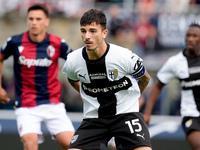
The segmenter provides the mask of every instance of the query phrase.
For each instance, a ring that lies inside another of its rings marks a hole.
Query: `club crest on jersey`
[[[71,140],[71,143],[77,142],[75,141],[78,139],[79,135],[74,135]]]
[[[118,73],[117,69],[113,70],[109,70],[109,74],[110,78],[115,79],[117,78],[118,74]]]
[[[47,48],[47,53],[49,57],[52,57],[55,53],[55,48],[51,45],[50,44]]]

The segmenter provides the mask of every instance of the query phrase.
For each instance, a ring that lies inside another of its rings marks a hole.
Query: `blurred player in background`
[[[158,80],[151,92],[147,101],[146,107],[144,113],[144,117],[147,124],[149,124],[150,118],[151,113],[154,106],[163,87],[168,83],[174,78],[179,78],[182,90],[181,91],[181,114],[183,118],[182,122],[182,126],[184,130],[187,137],[188,142],[193,150],[200,150],[200,25],[193,23],[189,27],[186,33],[185,39],[186,43],[186,48],[180,52],[176,55],[169,58],[168,60],[158,72],[157,75]]]
[[[44,141],[41,129],[41,124],[43,121],[50,132],[57,140],[59,142],[63,149],[67,150],[69,144],[74,132],[74,128],[71,121],[67,115],[64,104],[60,102],[61,90],[61,85],[57,77],[59,69],[58,62],[59,57],[66,59],[67,56],[72,50],[65,42],[64,40],[51,34],[47,33],[46,29],[50,22],[48,8],[42,4],[35,4],[28,9],[27,23],[29,30],[21,34],[10,37],[1,48],[0,63],[0,75],[2,77],[3,61],[13,54],[14,60],[15,93],[15,104],[16,108],[15,112],[17,120],[18,131],[23,143],[24,150],[38,150],[38,144]],[[0,102],[4,104],[9,102],[6,91],[0,86]]]
[[[151,150],[151,143],[148,129],[141,113],[139,113],[139,97],[146,87],[149,81],[150,77],[143,65],[143,60],[128,49],[112,44],[104,42],[109,30],[106,29],[106,24],[107,20],[105,15],[101,10],[95,9],[90,9],[82,15],[80,22],[81,28],[80,28],[82,40],[84,41],[85,46],[76,50],[68,55],[67,60],[62,70],[68,79],[71,85],[79,92],[84,103],[84,119],[74,135],[70,144],[69,149],[82,149],[86,150],[89,149],[96,150],[98,149],[105,150],[108,142],[113,137],[115,137],[116,148],[126,150]]]

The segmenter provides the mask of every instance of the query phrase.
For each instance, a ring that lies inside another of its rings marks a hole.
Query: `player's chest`
[[[110,62],[102,61],[98,63],[81,63],[83,64],[79,66],[77,70],[77,77],[80,81],[85,83],[96,82],[113,81],[118,80],[127,75],[125,69],[120,66],[120,64],[114,62]]]
[[[45,67],[49,67],[52,63],[57,61],[59,57],[59,54],[55,47],[52,46],[47,43],[41,44],[35,44],[27,43],[23,43],[23,44],[16,46],[14,53],[15,61],[20,65],[25,66],[28,68],[26,69],[33,67],[31,66]]]
[[[40,44],[28,43],[28,42],[26,43],[22,43],[22,44],[15,47],[15,49],[14,53],[15,57],[20,59],[22,56],[22,58],[37,59],[56,59],[60,56],[59,55],[58,51],[56,47],[49,44],[48,42]]]
[[[188,78],[195,79],[199,78],[200,74],[200,58],[194,58],[190,59],[186,59],[183,61],[179,61],[176,66],[174,70],[179,78],[179,79],[183,79]]]

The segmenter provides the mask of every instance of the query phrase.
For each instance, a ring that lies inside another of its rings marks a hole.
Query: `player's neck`
[[[191,57],[191,58],[200,56],[200,50],[196,51],[194,51],[186,50],[185,53],[186,56]]]
[[[44,33],[37,34],[33,34],[29,33],[29,36],[32,41],[37,43],[41,43],[44,39],[46,35],[46,32],[42,32]]]

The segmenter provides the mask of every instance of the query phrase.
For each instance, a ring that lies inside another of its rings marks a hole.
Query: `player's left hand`
[[[10,102],[10,98],[7,96],[7,92],[2,88],[0,88],[0,103],[5,104],[6,104]]]

